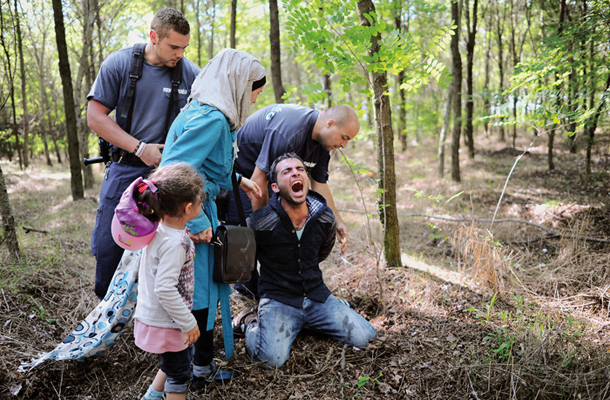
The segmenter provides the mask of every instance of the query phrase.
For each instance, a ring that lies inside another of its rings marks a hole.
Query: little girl
[[[185,223],[198,216],[202,208],[204,179],[186,162],[160,167],[138,185],[132,194],[138,205],[138,212],[153,221],[160,220],[156,235],[143,251],[139,271],[139,282],[134,331],[136,346],[148,352],[158,354],[159,370],[144,397],[145,400],[161,399],[165,390],[168,399],[185,399],[190,377],[190,371],[194,350],[193,345],[200,336],[200,331],[191,310],[193,302],[194,281],[193,256],[195,247],[185,231]]]

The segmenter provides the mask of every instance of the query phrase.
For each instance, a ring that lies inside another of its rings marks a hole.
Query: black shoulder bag
[[[216,231],[211,243],[214,247],[214,261],[213,280],[217,283],[223,283],[230,284],[246,282],[250,280],[252,272],[256,266],[256,244],[253,230],[246,226],[245,216],[234,170],[231,175],[234,195],[239,215],[240,225],[219,225]]]

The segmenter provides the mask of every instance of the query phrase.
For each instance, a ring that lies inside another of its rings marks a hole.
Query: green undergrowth
[[[92,280],[94,261],[89,249],[89,240],[97,206],[97,188],[86,191],[86,199],[72,202],[70,187],[70,177],[64,165],[50,167],[34,165],[25,172],[20,170],[13,164],[6,164],[3,168],[8,187],[12,211],[15,220],[21,257],[15,258],[9,257],[4,246],[0,247],[0,287],[6,296],[11,295],[20,302],[28,303],[43,320],[50,319],[43,294],[47,295],[53,292],[61,293],[74,286],[79,286],[78,281]]]

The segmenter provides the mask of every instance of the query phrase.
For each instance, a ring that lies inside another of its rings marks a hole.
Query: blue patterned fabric
[[[137,298],[138,278],[138,270],[141,254],[141,250],[134,252],[125,252],[112,279],[111,284],[105,297],[69,335],[53,350],[45,354],[40,354],[38,358],[34,358],[29,362],[23,362],[19,368],[19,372],[26,372],[48,360],[56,361],[65,360],[77,360],[81,361],[85,358],[100,355],[118,339],[132,323]]]

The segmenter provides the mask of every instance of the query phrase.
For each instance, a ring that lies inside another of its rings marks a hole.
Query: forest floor
[[[490,138],[479,137],[477,154],[472,161],[462,149],[461,184],[437,179],[436,145],[430,142],[412,143],[405,153],[396,148],[397,197],[403,267],[383,267],[379,218],[375,215],[376,163],[372,139],[364,133],[343,152],[353,163],[352,170],[336,156],[331,162],[331,187],[340,210],[350,229],[350,244],[346,255],[335,249],[323,267],[328,286],[336,296],[352,301],[358,311],[373,323],[380,337],[365,350],[352,349],[318,335],[304,334],[296,339],[289,361],[277,371],[250,362],[243,339],[236,338],[234,359],[224,364],[222,348],[217,350],[217,363],[242,373],[230,383],[189,392],[186,399],[460,399],[602,399],[610,397],[610,324],[607,319],[610,313],[610,188],[608,142],[595,144],[592,175],[586,178],[584,150],[572,155],[559,143],[553,171],[548,171],[545,138],[539,138],[518,162],[503,193],[512,166],[532,139],[525,138],[514,148]],[[86,191],[86,200],[71,201],[67,165],[47,167],[39,159],[24,173],[15,163],[1,162],[19,230],[22,259],[8,260],[3,245],[0,250],[0,399],[137,399],[145,392],[156,370],[156,358],[135,347],[131,330],[96,360],[48,362],[27,373],[18,373],[19,364],[54,348],[97,303],[93,290],[94,261],[89,252],[89,239],[95,216],[99,184]],[[233,299],[234,314],[245,305],[240,299]],[[95,174],[98,181],[103,174],[97,165]],[[222,344],[218,328],[216,344]]]

